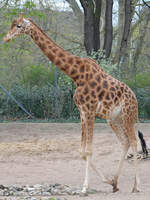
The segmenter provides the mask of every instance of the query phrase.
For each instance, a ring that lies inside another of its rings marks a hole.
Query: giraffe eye
[[[17,28],[21,28],[21,25],[17,25]]]

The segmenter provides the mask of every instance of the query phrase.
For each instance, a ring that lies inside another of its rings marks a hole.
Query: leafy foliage
[[[55,78],[54,76],[54,72],[55,68],[54,65],[52,65],[48,68],[45,67],[41,65],[30,65],[26,67],[22,73],[22,79],[19,81],[24,85],[26,85],[31,87],[35,86],[39,86],[40,87],[49,83],[54,83]]]
[[[112,64],[112,62],[110,58],[106,58],[105,53],[104,51],[100,50],[96,51],[98,52],[93,51],[91,55],[91,58],[97,61],[98,64],[109,74],[115,73],[114,72],[116,69],[116,64]]]
[[[0,83],[11,92],[12,95],[30,112],[37,118],[51,119],[56,118],[72,118],[74,119],[79,118],[79,112],[73,101],[73,95],[75,88],[71,79],[58,70],[56,74],[56,68],[48,61],[40,50],[27,36],[20,37],[10,43],[4,44],[2,39],[8,30],[13,19],[17,17],[20,13],[24,12],[26,17],[33,17],[35,21],[55,42],[67,50],[78,56],[85,57],[86,54],[83,43],[83,31],[81,27],[81,21],[77,19],[73,13],[69,11],[61,11],[58,9],[54,9],[54,1],[32,1],[26,0],[24,1],[16,0],[6,1],[6,7],[0,10],[0,51],[1,55],[0,64]],[[133,89],[136,94],[139,104],[139,108],[140,116],[145,117],[150,117],[150,86],[149,49],[150,45],[149,24],[145,30],[145,36],[138,60],[137,64],[134,66],[132,62],[134,56],[134,52],[138,43],[140,27],[144,19],[139,16],[139,22],[136,18],[133,24],[133,28],[131,38],[131,47],[129,53],[129,66],[125,66],[125,70],[122,69],[122,73],[127,73],[122,77],[127,77],[127,80],[122,80],[125,82]],[[15,105],[11,100],[0,91],[0,117],[11,118],[21,118],[25,116],[22,110]],[[96,60],[99,65],[108,73],[116,77],[117,77],[118,71],[115,60],[107,59],[104,51],[100,50],[97,52],[92,52],[92,58]],[[114,32],[114,38],[111,58],[118,56],[116,53],[118,32],[118,27],[115,23]]]
[[[38,86],[36,85],[32,87],[26,88],[20,85],[15,85],[10,91],[13,96],[29,111],[35,118],[50,119],[62,118],[67,119],[71,117],[75,119],[79,119],[79,113],[74,103],[73,102],[72,110],[73,116],[70,116],[70,101],[71,95],[69,91],[64,88],[66,87],[61,88],[57,88],[57,95],[56,93],[56,89],[52,84],[48,84],[43,86]],[[0,115],[3,119],[3,117],[8,118],[21,118],[25,117],[25,115],[23,111],[10,99],[6,96],[2,95],[0,99]],[[55,104],[57,100],[58,104]]]

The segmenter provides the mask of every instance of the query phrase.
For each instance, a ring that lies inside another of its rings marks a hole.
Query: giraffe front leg
[[[89,186],[89,166],[91,157],[92,156],[88,155],[86,157],[86,166],[85,173],[85,177],[82,190],[81,192],[81,196],[87,196],[87,194]]]
[[[92,117],[92,115],[85,114],[84,117],[83,123],[84,122],[83,124],[82,122],[82,137],[81,142],[82,156],[86,161],[85,176],[82,190],[81,194],[85,196],[85,194],[86,196],[88,191],[89,185],[89,167],[91,162],[92,150],[92,145],[93,133],[94,121],[94,117]]]
[[[82,130],[81,141],[81,148],[80,152],[81,154],[81,158],[84,160],[86,160],[85,147],[86,149],[86,125],[84,121],[83,116],[81,116],[81,126]]]

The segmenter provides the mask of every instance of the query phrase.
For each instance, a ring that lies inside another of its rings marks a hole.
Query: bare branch
[[[150,4],[149,6],[144,0],[142,0],[145,5],[149,8],[150,8]]]

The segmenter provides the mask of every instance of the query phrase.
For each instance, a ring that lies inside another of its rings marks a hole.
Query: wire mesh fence
[[[29,87],[26,88],[20,85],[15,85],[9,92],[17,102],[19,102],[23,108],[25,108],[29,114],[26,113],[14,100],[7,95],[1,91],[0,92],[0,121],[7,120],[11,120],[30,119],[28,118],[35,120],[39,119],[53,121],[63,121],[61,120],[79,121],[80,117],[80,114],[78,109],[75,104],[73,99],[74,89],[68,88],[69,87],[63,88],[57,87],[51,84],[49,84],[42,87],[37,86]],[[143,112],[144,109],[142,108],[143,104],[139,104],[139,117],[141,118],[140,122],[150,122],[149,118],[146,112]]]
[[[31,88],[31,87],[26,88],[17,85],[10,90],[11,95],[32,115],[32,118],[49,119],[69,119],[74,120],[79,119],[79,112],[73,100],[73,91],[56,88],[56,87],[50,84],[42,87],[35,86]],[[0,104],[0,119],[14,119],[25,118],[29,116],[17,105],[15,101],[5,94],[4,95],[1,91]]]

